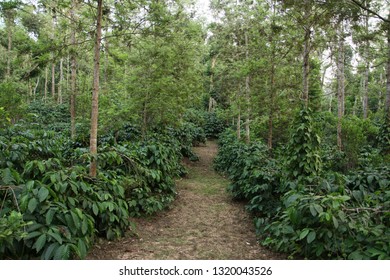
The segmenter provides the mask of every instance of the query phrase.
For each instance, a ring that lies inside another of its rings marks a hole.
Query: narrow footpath
[[[95,245],[87,259],[134,260],[168,259],[173,260],[196,260],[203,259],[222,260],[235,259],[239,260],[258,259],[281,259],[282,257],[258,245],[251,216],[246,212],[242,203],[233,202],[226,190],[229,181],[217,174],[213,169],[212,163],[217,151],[217,146],[215,142],[207,142],[207,146],[197,147],[193,150],[201,159],[197,162],[185,162],[189,172],[185,178],[177,181],[178,197],[169,210],[164,211],[153,217],[136,219],[134,221],[137,226],[137,237],[129,236],[113,242],[103,241]]]

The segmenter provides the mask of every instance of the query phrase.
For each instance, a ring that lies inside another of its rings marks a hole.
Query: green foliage
[[[186,122],[181,125],[181,127],[177,129],[172,131],[172,136],[180,142],[180,151],[183,156],[188,158],[193,161],[199,160],[198,159],[197,155],[192,152],[192,147],[201,144],[206,144],[206,136],[203,128],[196,126],[194,123]]]
[[[16,254],[14,246],[16,241],[17,242],[23,239],[26,235],[25,228],[30,224],[23,221],[23,216],[20,212],[14,211],[10,211],[7,213],[6,209],[1,209],[0,214],[0,256],[2,259],[4,255],[10,254],[14,255]]]
[[[378,132],[377,127],[373,125],[371,121],[367,120],[361,120],[355,117],[351,117],[343,119],[342,126],[343,131],[342,135],[343,147],[343,151],[345,152],[347,160],[347,169],[354,168],[359,164],[359,156],[361,152],[363,147],[369,144],[373,145]]]
[[[320,174],[322,169],[322,164],[319,150],[320,142],[320,138],[315,132],[313,127],[312,118],[310,109],[302,109],[299,113],[293,125],[292,132],[287,150],[288,158],[287,168],[291,178],[302,180],[311,180]]]
[[[380,135],[387,135],[379,133],[379,129],[374,122],[368,119],[364,120],[353,116],[344,117],[342,121],[342,138],[343,150],[341,151],[335,147],[336,137],[337,118],[329,113],[323,113],[316,116],[315,130],[320,134],[322,140],[321,147],[321,153],[322,161],[324,164],[324,170],[330,170],[342,172],[346,172],[352,168],[357,168],[370,162],[373,164],[380,163],[382,155],[386,154],[372,148],[381,146]]]
[[[226,126],[226,125],[222,119],[217,113],[218,112],[209,112],[211,113],[206,113],[206,117],[205,118],[206,120],[204,128],[207,138],[218,138],[219,134],[225,130]]]
[[[70,119],[69,106],[64,104],[60,104],[46,103],[36,101],[29,104],[27,109],[28,111],[28,117],[24,120],[33,123],[39,123],[44,129],[52,131],[60,132],[63,134],[70,131]]]
[[[4,107],[0,107],[0,128],[2,128],[8,126],[10,123],[9,113],[5,111]]]
[[[281,191],[280,187],[281,165],[275,160],[271,159],[267,147],[263,144],[259,142],[254,142],[249,146],[237,140],[234,131],[227,130],[219,136],[219,152],[214,162],[214,166],[217,171],[227,174],[231,182],[228,189],[232,194],[235,199],[243,199],[248,201],[247,209],[262,218],[263,223],[274,215],[279,203],[278,201]]]
[[[172,142],[167,137],[165,142],[159,135],[157,139],[152,137],[145,141],[139,143],[132,146],[133,154],[137,156],[132,158],[137,166],[133,172],[134,183],[126,188],[126,193],[129,203],[130,216],[138,216],[142,214],[150,215],[165,208],[173,201],[177,194],[174,180],[184,172],[180,162],[181,157],[178,142]]]
[[[8,226],[13,231],[6,231],[2,237],[2,257],[55,259],[84,258],[93,243],[95,236],[101,236],[111,240],[122,236],[130,225],[129,216],[150,215],[167,207],[176,196],[175,178],[186,173],[180,162],[183,156],[192,155],[191,146],[205,141],[204,130],[191,123],[185,123],[178,128],[162,130],[156,133],[150,132],[141,141],[139,129],[129,124],[116,134],[108,133],[99,140],[100,147],[98,156],[99,172],[97,178],[89,178],[88,167],[91,161],[91,156],[83,141],[84,136],[80,133],[75,141],[70,140],[67,133],[60,133],[50,130],[44,130],[46,124],[45,110],[31,115],[38,123],[31,125],[21,124],[2,130],[0,134],[0,162],[1,185],[12,185],[21,186],[16,195],[20,210],[14,213],[15,208],[9,192],[1,220],[3,226]],[[58,114],[48,120],[47,125],[61,123],[62,119],[67,113],[57,106]],[[16,213],[22,216],[19,220],[15,218]]]
[[[26,128],[23,124],[2,131],[0,138],[1,175],[1,185],[18,185],[23,187],[16,194],[17,201],[23,220],[29,226],[24,226],[23,235],[16,236],[12,235],[8,237],[7,244],[12,243],[12,247],[2,246],[2,255],[18,258],[32,258],[39,256],[44,259],[50,259],[85,258],[96,234],[111,239],[122,236],[129,226],[128,204],[125,198],[125,192],[123,187],[126,177],[118,175],[115,170],[108,170],[99,174],[98,178],[92,180],[88,175],[85,162],[88,157],[87,151],[77,148],[73,151],[73,146],[62,134],[33,128]],[[15,206],[7,198],[6,210],[11,211]],[[7,222],[19,225],[6,215]],[[75,158],[68,158],[71,154]]]
[[[364,259],[390,259],[390,248],[387,241],[389,237],[389,209],[390,205],[389,194],[389,168],[383,171],[366,173],[344,177],[338,184],[330,178],[322,180],[321,184],[310,189],[306,188],[302,191],[292,190],[284,195],[282,201],[284,206],[272,223],[265,226],[258,224],[261,234],[269,237],[262,243],[292,255],[304,256],[309,258]]]
[[[246,146],[242,142],[238,141],[234,131],[230,129],[226,129],[223,133],[220,134],[218,141],[219,150],[217,155],[214,161],[214,167],[218,172],[225,173],[229,174],[229,169],[241,152],[241,150]]]
[[[0,82],[0,108],[2,108],[0,112],[0,125],[3,126],[7,123],[6,120],[9,119],[17,119],[21,118],[21,117],[24,112],[24,107],[22,101],[22,94],[24,90],[21,85],[15,82],[10,81]]]
[[[36,253],[42,253],[41,258],[67,258],[76,256],[80,258],[85,258],[87,251],[91,244],[96,233],[109,239],[121,237],[129,225],[128,216],[128,206],[125,200],[123,188],[120,184],[119,179],[103,173],[96,180],[92,180],[87,176],[84,168],[79,166],[66,169],[62,168],[58,170],[44,170],[42,174],[33,180],[28,180],[21,195],[21,209],[25,214],[26,219],[33,222],[32,226],[28,228],[28,238],[31,242],[26,242],[26,246],[32,249],[36,249]],[[37,250],[36,238],[44,240]],[[30,174],[30,165],[26,164],[25,174]],[[56,250],[66,250],[61,253]],[[47,238],[41,237],[45,234]],[[37,179],[42,176],[41,180]]]
[[[335,147],[324,145],[328,150],[320,150],[318,137],[312,124],[312,118],[309,111],[304,110],[299,113],[292,130],[291,138],[288,147],[273,152],[275,159],[271,157],[264,145],[255,142],[247,145],[237,140],[234,131],[228,130],[220,135],[219,142],[220,149],[215,161],[216,170],[226,173],[231,181],[229,188],[234,198],[247,200],[246,208],[255,215],[255,224],[257,233],[263,240],[262,244],[288,254],[293,258],[328,259],[390,259],[390,247],[388,242],[390,235],[389,227],[390,219],[390,168],[382,162],[380,152],[370,147],[364,149],[360,148],[359,160],[360,170],[351,170],[347,176],[336,172],[332,168],[344,168],[343,163],[349,155],[345,153],[338,153]],[[361,127],[355,124],[351,130],[358,130],[357,136],[362,133]],[[341,167],[334,163],[328,164],[329,161],[341,161]],[[326,163],[322,167],[320,156]],[[369,126],[363,129],[369,131]]]
[[[383,152],[385,154],[388,156],[388,161],[390,161],[390,118],[389,114],[387,114],[384,119],[380,126],[379,132],[377,138],[378,145],[379,147]]]

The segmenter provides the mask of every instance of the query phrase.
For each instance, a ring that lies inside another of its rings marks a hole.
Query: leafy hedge
[[[266,147],[261,143],[256,142],[247,145],[237,140],[232,131],[227,131],[220,136],[219,143],[220,149],[215,161],[215,169],[228,175],[231,181],[229,188],[235,198],[247,200],[247,208],[254,214],[257,232],[263,240],[263,244],[282,252],[288,253],[291,257],[317,259],[390,259],[390,253],[390,174],[390,169],[387,165],[376,166],[367,161],[359,169],[351,171],[346,175],[327,169],[328,165],[322,164],[320,141],[313,128],[312,114],[308,109],[298,113],[288,146],[272,153],[277,157],[273,159]]]
[[[88,251],[97,235],[111,240],[122,236],[130,225],[129,216],[149,215],[161,210],[174,200],[176,191],[174,179],[186,172],[180,162],[183,156],[190,155],[190,145],[204,140],[204,131],[195,126],[187,125],[175,130],[168,130],[157,133],[149,133],[143,140],[135,127],[127,126],[117,133],[108,133],[100,138],[98,159],[99,169],[97,178],[89,177],[88,172],[91,156],[85,142],[86,136],[79,133],[78,139],[71,141],[66,133],[48,130],[48,124],[20,124],[0,131],[0,192],[3,203],[0,209],[0,258],[31,258],[54,259],[85,258]],[[41,116],[33,116],[39,120]]]

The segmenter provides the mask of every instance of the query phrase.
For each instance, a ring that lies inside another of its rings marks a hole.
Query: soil
[[[136,226],[136,234],[129,232],[128,236],[116,241],[99,240],[89,253],[88,259],[95,260],[160,260],[164,259],[175,260],[219,260],[284,259],[285,257],[261,247],[256,239],[253,221],[249,213],[245,211],[244,204],[238,202],[234,202],[226,191],[229,182],[213,170],[212,163],[217,151],[217,143],[209,141],[203,146],[194,148],[195,153],[199,156],[200,160],[196,162],[185,161],[185,164],[189,172],[185,178],[177,181],[178,195],[175,201],[168,210],[162,212],[152,217],[146,217],[134,219]]]

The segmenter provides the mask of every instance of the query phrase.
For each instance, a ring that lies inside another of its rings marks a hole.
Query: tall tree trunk
[[[46,104],[47,100],[48,84],[48,68],[46,65],[45,71],[45,75],[44,90],[44,101]]]
[[[30,103],[32,99],[33,95],[33,88],[31,82],[30,78],[29,80],[28,78],[28,84],[29,92],[27,100],[28,103]]]
[[[7,52],[7,60],[6,77],[9,78],[11,77],[11,72],[12,52],[12,44],[14,21],[14,13],[13,9],[10,9],[6,11],[5,20],[6,20],[7,34],[8,41]]]
[[[109,63],[108,59],[109,45],[109,41],[107,37],[105,38],[104,55],[104,92],[106,92],[108,87],[107,82],[108,84],[108,63]],[[107,36],[108,32],[108,26],[106,26],[105,31],[105,36]]]
[[[237,139],[239,139],[240,141],[241,137],[241,109],[239,104],[239,110],[237,118]]]
[[[357,97],[355,97],[355,98],[352,111],[352,115],[355,116],[356,116],[357,102]]]
[[[364,53],[366,64],[364,75],[363,92],[363,118],[366,119],[368,115],[368,91],[369,73],[369,69],[370,65],[369,60],[369,40],[366,40],[365,51],[365,55]],[[369,33],[368,20],[369,15],[367,11],[367,14],[365,20],[365,31],[367,35]]]
[[[213,56],[211,60],[211,69],[210,80],[209,93],[212,94],[214,90],[214,69],[216,64],[217,56]]]
[[[77,80],[77,70],[76,47],[76,18],[75,13],[77,9],[78,0],[72,0],[72,4],[70,13],[71,19],[71,44],[72,46],[70,58],[71,65],[71,69],[70,92],[70,105],[71,127],[71,138],[75,140],[76,134],[76,110]]]
[[[345,89],[344,80],[344,29],[343,22],[340,23],[339,37],[338,56],[337,69],[338,91],[338,112],[337,135],[337,145],[339,150],[343,150],[342,143],[342,119],[344,115],[344,91]]]
[[[309,83],[310,61],[311,39],[311,27],[308,21],[309,21],[310,15],[310,3],[306,0],[305,1],[305,12],[304,10],[305,16],[304,14],[306,24],[304,27],[305,32],[304,39],[303,61],[303,89],[302,96],[304,104],[306,108],[308,107],[309,99]]]
[[[303,64],[303,100],[306,108],[307,106],[308,108],[309,96],[309,75],[310,67],[309,69],[310,63],[309,65],[310,53],[310,36],[311,38],[310,26],[306,28],[304,45]]]
[[[217,56],[213,56],[211,60],[210,79],[209,92],[210,96],[209,101],[209,105],[208,112],[210,112],[214,111],[216,104],[216,100],[212,97],[214,90],[214,70],[216,63]]]
[[[275,99],[275,73],[274,50],[272,51],[271,64],[270,87],[270,95],[269,116],[269,122],[268,127],[269,125],[268,132],[268,148],[271,149],[273,148],[273,129],[274,115],[274,111],[275,105],[274,107]]]
[[[51,66],[51,90],[53,102],[55,99],[55,63],[53,62]],[[53,58],[54,60],[54,57]]]
[[[241,104],[242,86],[243,85],[239,84],[237,102],[238,107],[237,124],[237,139],[240,140],[241,138],[241,118],[242,120],[241,111]]]
[[[39,85],[40,79],[40,77],[38,76],[36,84],[34,88],[33,96],[34,102],[36,99],[36,95],[37,89]]]
[[[143,104],[143,110],[142,115],[143,113],[143,119],[142,132],[142,139],[144,139],[146,138],[146,134],[148,127],[148,109],[147,107],[149,95],[148,93],[146,96],[146,98]]]
[[[52,98],[54,102],[55,100],[55,84],[56,86],[55,79],[55,67],[54,54],[52,51],[52,59],[53,59],[51,67],[51,79],[52,85],[51,83],[51,88]],[[51,39],[53,40],[55,39],[56,21],[56,17],[55,10],[53,10],[52,19],[52,30]]]
[[[65,91],[68,95],[70,91],[70,68],[71,70],[70,63],[70,55],[68,55],[66,61],[66,84]],[[72,46],[72,43],[71,44]]]
[[[96,39],[94,51],[94,77],[93,81],[92,102],[91,122],[90,141],[90,151],[92,158],[90,169],[90,176],[95,178],[97,174],[97,144],[98,122],[98,105],[100,66],[100,47],[101,43],[102,23],[102,4],[103,0],[97,0],[98,5],[97,8],[97,16]]]
[[[275,106],[274,108],[275,98],[275,43],[273,39],[274,37],[274,32],[272,31],[270,38],[269,36],[269,40],[271,47],[271,55],[270,88],[270,98],[269,111],[268,132],[268,148],[271,150],[273,147],[273,132],[274,114]],[[276,13],[276,3],[274,2],[272,3],[273,17],[272,23],[274,26],[275,22],[274,20]]]
[[[245,80],[245,92],[246,108],[246,112],[245,129],[246,133],[245,136],[245,140],[248,145],[250,142],[250,80],[249,73],[248,73]],[[245,32],[245,37],[246,55],[246,59],[248,63],[249,57],[249,45],[247,32]]]
[[[61,104],[63,103],[62,91],[63,77],[63,58],[61,58],[60,61],[60,77],[58,85],[58,103]]]
[[[383,106],[382,100],[383,96],[382,97],[383,93],[381,89],[379,89],[378,94],[378,111],[381,111]],[[383,73],[380,73],[379,82],[380,86],[381,84],[380,88],[385,85],[385,83],[383,77]]]
[[[388,18],[389,22],[387,24],[387,46],[388,50],[387,63],[387,72],[386,93],[385,113],[386,116],[388,121],[390,121],[390,12],[389,10]]]
[[[363,117],[365,120],[368,116],[368,87],[369,69],[369,62],[366,63],[366,68],[364,72],[363,85]]]

